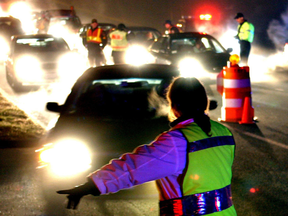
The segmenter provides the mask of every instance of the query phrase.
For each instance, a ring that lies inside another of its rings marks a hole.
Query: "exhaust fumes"
[[[156,116],[159,117],[164,116],[168,116],[169,108],[169,106],[167,100],[164,98],[159,96],[159,95],[154,88],[148,96],[148,100],[150,107],[156,110]]]

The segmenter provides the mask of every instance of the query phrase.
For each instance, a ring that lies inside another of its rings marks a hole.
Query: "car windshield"
[[[159,32],[157,32],[149,30],[133,30],[128,32],[129,34],[133,34],[135,38],[135,40],[139,41],[152,40],[156,39],[161,36],[157,33]]]
[[[21,38],[17,39],[15,47],[15,52],[30,52],[49,51],[68,51],[69,49],[68,45],[66,44],[64,40],[58,39],[51,37],[47,37],[49,38]]]
[[[172,40],[171,41],[171,52],[172,54],[183,53],[201,53],[205,52],[210,51],[217,53],[224,53],[225,49],[215,40],[210,38],[204,37],[193,37],[189,38],[176,38]]]
[[[164,98],[164,92],[171,80],[134,78],[129,78],[127,79],[112,79],[94,80],[83,82],[78,89],[74,100],[69,108],[68,107],[70,113],[82,113],[115,118],[140,116],[142,117],[147,116],[152,117],[156,115],[156,107],[159,106],[160,101],[165,104],[167,102]]]
[[[50,26],[59,24],[63,26],[80,27],[81,25],[81,23],[78,17],[69,17],[62,16],[60,17],[51,17],[50,20]]]

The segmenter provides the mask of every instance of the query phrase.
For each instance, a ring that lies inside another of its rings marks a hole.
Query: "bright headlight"
[[[127,64],[139,65],[149,63],[154,63],[154,59],[153,55],[148,52],[146,48],[142,46],[134,45],[127,50],[125,58]]]
[[[90,168],[91,164],[91,158],[90,153],[88,149],[82,142],[75,140],[63,140],[54,144],[50,144],[46,145],[43,149],[38,150],[40,153],[40,161],[44,164],[50,166],[52,172],[56,175],[60,176],[64,176],[73,175],[86,170]]]
[[[57,24],[51,25],[48,31],[48,34],[51,34],[58,37],[64,37],[70,34],[69,32],[62,24],[58,23]]]
[[[42,74],[40,65],[39,61],[35,58],[31,56],[25,56],[18,59],[15,64],[15,70],[18,78],[22,80],[30,80],[28,81],[39,80],[42,76]]]
[[[75,81],[87,68],[87,62],[83,55],[78,54],[80,53],[73,52],[72,54],[72,52],[62,56],[59,61],[59,68],[58,68],[60,79],[63,79],[67,81],[67,79],[73,80]]]
[[[193,58],[186,58],[182,60],[181,60],[179,64],[179,68],[181,76],[186,77],[203,77],[206,72],[203,68],[199,61]]]

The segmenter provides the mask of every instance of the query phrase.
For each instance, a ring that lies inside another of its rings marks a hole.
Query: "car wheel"
[[[21,83],[20,84],[17,80],[13,79],[11,85],[11,86],[15,92],[22,92],[24,89]]]
[[[6,66],[6,78],[8,83],[15,92],[20,92],[24,91],[24,88],[21,82],[19,82],[16,78],[9,75],[10,74],[8,69]]]
[[[21,82],[19,82],[14,78],[9,77],[10,81],[10,84],[8,80],[8,82],[13,90],[16,92],[21,92],[25,89],[24,88]]]
[[[6,79],[9,85],[11,86],[12,80],[7,71],[7,68],[6,71]]]

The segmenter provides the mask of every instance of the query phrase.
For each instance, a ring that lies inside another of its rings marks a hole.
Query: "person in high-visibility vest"
[[[156,180],[160,195],[160,215],[183,215],[236,216],[236,211],[233,204],[231,190],[232,167],[235,151],[235,142],[232,134],[226,127],[219,123],[210,119],[206,112],[208,105],[208,98],[204,86],[195,78],[189,78],[179,77],[174,79],[168,88],[167,97],[170,109],[169,118],[171,122],[171,129],[160,134],[152,143],[139,146],[131,153],[124,154],[119,159],[115,159],[100,169],[90,174],[86,183],[77,187],[71,189],[58,191],[59,194],[68,194],[69,203],[67,208],[76,208],[81,198],[85,195],[92,194],[97,196],[114,192],[150,181]]]
[[[254,25],[246,20],[244,17],[243,13],[237,13],[235,17],[233,18],[239,23],[238,28],[238,32],[235,38],[239,40],[240,48],[240,58],[241,62],[240,62],[243,66],[247,66],[248,64],[248,58],[250,53],[251,47],[251,43],[253,42],[254,36]]]
[[[107,38],[106,34],[104,30],[98,27],[98,23],[96,19],[92,19],[91,25],[88,29],[86,33],[86,46],[88,50],[88,55],[89,63],[91,67],[104,65],[106,61],[104,56],[103,51],[102,51],[107,42]]]
[[[114,64],[118,64],[125,63],[125,57],[126,51],[128,47],[129,43],[128,42],[126,27],[123,23],[119,24],[116,30],[112,31],[109,35],[110,43],[112,50],[112,55],[114,63]]]

